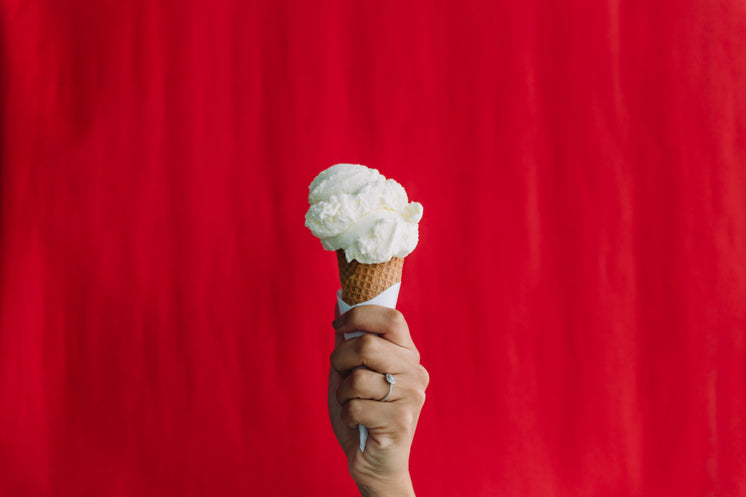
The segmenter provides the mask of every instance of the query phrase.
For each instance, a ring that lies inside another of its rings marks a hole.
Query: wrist
[[[362,497],[415,497],[415,493],[412,484],[411,479],[407,473],[406,477],[396,480],[378,481],[367,483],[357,483],[357,485]]]

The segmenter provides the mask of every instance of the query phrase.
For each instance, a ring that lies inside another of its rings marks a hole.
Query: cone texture
[[[355,260],[347,262],[344,250],[337,250],[340,281],[342,289],[342,298],[348,305],[355,305],[369,300],[401,280],[404,258],[393,258],[388,262],[377,264],[362,264]]]

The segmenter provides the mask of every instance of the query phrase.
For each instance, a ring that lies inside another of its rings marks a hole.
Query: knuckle
[[[394,330],[406,329],[407,325],[406,321],[402,313],[395,309],[390,309],[388,313],[387,320],[387,324],[389,329]]]
[[[426,394],[424,390],[416,390],[414,394],[413,399],[416,405],[420,408],[425,404],[426,398]]]
[[[336,368],[337,358],[338,356],[337,349],[335,349],[330,353],[329,360],[330,364],[332,368],[338,371],[337,366]]]
[[[397,432],[406,435],[411,435],[414,430],[414,415],[410,409],[400,409],[396,416],[395,429]]]
[[[426,368],[420,365],[418,369],[418,376],[421,384],[423,385],[424,389],[425,389],[429,386],[430,380],[430,375]]]
[[[353,323],[357,320],[357,315],[360,311],[360,307],[353,307],[346,312],[346,316],[345,323]]]
[[[352,399],[346,403],[343,412],[347,411],[346,412],[348,419],[351,423],[357,424],[357,420],[362,413],[363,405],[358,399]]]
[[[354,369],[350,374],[350,386],[354,393],[359,393],[366,387],[367,381],[368,376],[365,369]]]
[[[415,362],[419,364],[421,357],[419,352],[415,347],[412,351],[413,357]]]
[[[369,333],[358,338],[357,345],[357,351],[360,357],[369,357],[374,354],[375,354],[379,346],[378,341],[378,337]]]

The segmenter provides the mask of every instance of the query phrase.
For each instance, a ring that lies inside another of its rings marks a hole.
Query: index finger
[[[375,305],[363,305],[351,309],[337,318],[333,324],[337,337],[342,337],[346,333],[361,331],[377,334],[383,338],[400,346],[418,352],[411,338],[408,326],[401,312],[397,310]]]

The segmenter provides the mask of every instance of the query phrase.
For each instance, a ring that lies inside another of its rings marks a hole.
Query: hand
[[[363,496],[373,497],[414,495],[408,465],[410,449],[429,380],[428,372],[419,363],[420,356],[411,338],[406,321],[400,311],[372,305],[366,305],[353,308],[335,320],[335,348],[331,356],[328,400],[330,417],[335,434],[348,459],[349,470]],[[365,451],[360,452],[358,424],[368,427],[369,434]],[[386,373],[393,374],[396,380],[389,398],[381,402],[390,389],[385,379]],[[344,334],[362,330],[371,333],[345,341]]]

